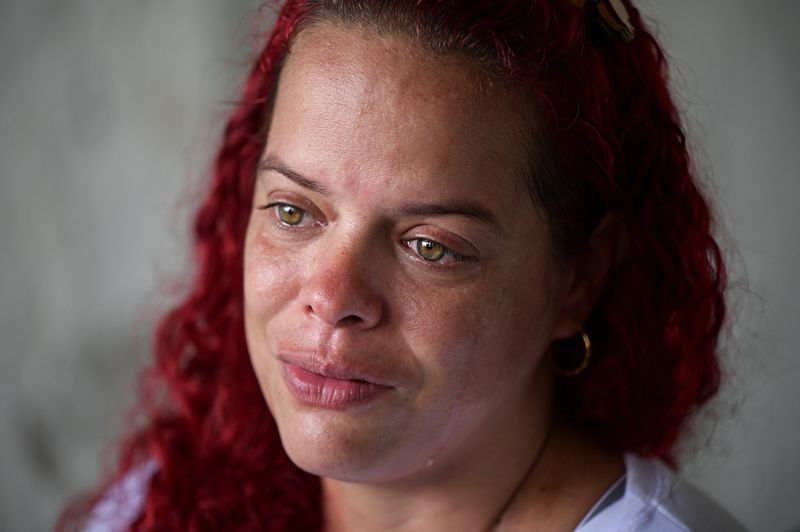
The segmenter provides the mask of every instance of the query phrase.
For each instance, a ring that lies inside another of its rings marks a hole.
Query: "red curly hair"
[[[247,78],[242,99],[228,121],[208,192],[194,223],[194,250],[198,271],[186,299],[162,318],[155,339],[155,365],[145,373],[140,408],[147,422],[124,442],[116,479],[147,459],[157,464],[136,530],[316,530],[322,525],[319,479],[300,470],[287,458],[251,367],[243,327],[243,245],[253,193],[255,169],[264,146],[271,103],[282,63],[293,37],[304,25],[323,20],[403,33],[435,52],[455,53],[471,58],[494,78],[522,87],[541,120],[533,131],[527,177],[530,193],[545,214],[562,254],[578,250],[605,215],[613,213],[624,226],[626,249],[585,327],[593,338],[593,363],[580,377],[559,379],[556,392],[559,413],[617,450],[669,458],[690,414],[717,392],[720,376],[716,345],[725,314],[726,269],[714,236],[711,211],[695,179],[678,113],[669,91],[665,55],[643,23],[639,12],[626,1],[636,38],[630,43],[617,42],[591,30],[591,13],[564,0],[289,0],[282,8],[273,31]]]

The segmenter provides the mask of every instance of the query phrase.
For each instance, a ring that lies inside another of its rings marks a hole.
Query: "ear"
[[[584,246],[571,257],[561,303],[560,313],[553,331],[553,339],[566,339],[576,334],[576,324],[583,324],[588,318],[604,289],[608,278],[622,257],[626,246],[624,230],[619,218],[614,214],[606,214]]]

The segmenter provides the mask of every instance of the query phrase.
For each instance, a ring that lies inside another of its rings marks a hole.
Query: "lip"
[[[300,403],[311,406],[334,410],[343,410],[367,404],[392,387],[378,378],[371,377],[351,368],[332,365],[318,365],[310,361],[289,361],[283,357],[279,357],[283,369],[282,374],[287,387],[292,394]]]

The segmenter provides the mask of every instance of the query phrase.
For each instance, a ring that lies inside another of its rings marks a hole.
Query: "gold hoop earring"
[[[565,377],[574,377],[584,372],[588,367],[591,357],[591,342],[590,338],[581,325],[577,324],[575,326],[583,344],[583,356],[579,364],[574,367],[565,367],[556,360],[556,350],[552,345],[549,351],[549,359],[553,370],[558,374]],[[568,343],[572,338],[563,341]]]

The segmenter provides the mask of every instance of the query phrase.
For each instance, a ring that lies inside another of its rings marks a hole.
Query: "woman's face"
[[[315,474],[353,481],[384,481],[404,478],[480,456],[498,439],[535,423],[549,411],[549,372],[541,364],[544,352],[563,320],[561,304],[566,275],[551,255],[548,230],[536,212],[519,171],[523,141],[515,99],[457,59],[435,58],[401,37],[383,37],[322,24],[306,29],[296,40],[282,72],[267,142],[257,178],[245,248],[245,303],[247,340],[254,368],[288,454],[301,467]]]

